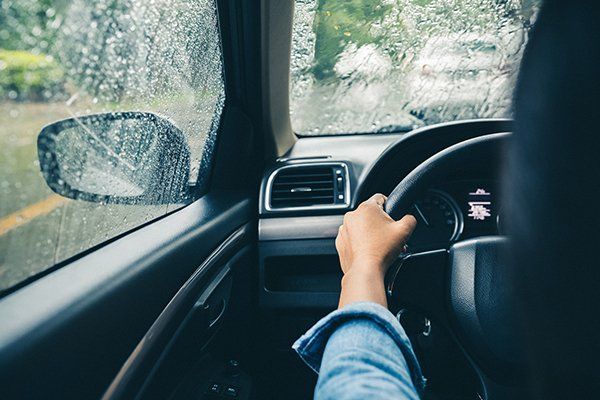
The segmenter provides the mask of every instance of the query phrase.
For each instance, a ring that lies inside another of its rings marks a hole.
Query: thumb
[[[408,214],[398,221],[394,222],[395,227],[398,235],[398,239],[406,242],[416,227],[417,221],[414,216]]]

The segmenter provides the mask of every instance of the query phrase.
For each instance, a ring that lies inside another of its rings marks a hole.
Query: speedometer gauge
[[[408,244],[411,250],[433,249],[445,247],[459,236],[462,230],[463,222],[462,215],[459,208],[453,199],[445,193],[437,190],[430,190],[423,199],[417,201],[410,211],[417,220],[417,226],[408,242]]]

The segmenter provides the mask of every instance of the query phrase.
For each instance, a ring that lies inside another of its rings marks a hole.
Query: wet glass
[[[131,112],[117,113],[112,112],[78,117],[59,121],[44,128],[38,137],[38,153],[41,171],[50,189],[63,196],[77,200],[131,204],[159,204],[184,201],[192,195],[192,188],[189,184],[190,152],[184,135],[178,128],[168,121],[150,113]]]
[[[294,132],[303,135],[358,133],[381,133],[410,130],[421,126],[462,119],[511,117],[511,101],[522,53],[540,4],[540,0],[347,0],[297,0],[294,18],[291,65],[290,113]]]
[[[224,91],[221,54],[216,5],[213,0],[7,0],[0,2],[0,182],[0,291],[5,290],[85,250],[185,205],[190,200],[184,197],[167,202],[150,202],[139,196],[153,184],[152,174],[165,167],[175,170],[172,176],[201,190],[206,184],[218,123],[224,102]],[[93,133],[102,135],[104,154],[98,147],[91,151],[81,126],[67,130],[59,137],[60,147],[57,157],[65,165],[79,167],[62,172],[80,190],[140,199],[126,204],[117,201],[95,202],[79,198],[68,198],[51,191],[43,178],[38,157],[37,136],[44,126],[66,118],[83,118],[91,114],[115,114],[123,112],[150,113],[171,122],[180,131],[189,155],[188,160],[176,159],[165,166],[155,149],[164,143],[156,140],[156,126],[137,119],[116,120],[102,127],[96,124]],[[108,148],[118,159],[127,163],[106,164]]]

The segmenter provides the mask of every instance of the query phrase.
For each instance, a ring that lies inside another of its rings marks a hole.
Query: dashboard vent
[[[283,167],[276,171],[272,175],[268,186],[267,209],[274,210],[286,209],[346,207],[348,194],[347,185],[347,168],[345,164],[337,163],[336,164],[302,165],[295,165]]]

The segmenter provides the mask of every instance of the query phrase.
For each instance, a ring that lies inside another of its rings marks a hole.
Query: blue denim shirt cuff
[[[345,322],[357,318],[366,318],[371,320],[380,328],[387,332],[400,349],[408,365],[413,383],[420,393],[424,390],[426,380],[423,376],[409,339],[399,322],[389,310],[379,304],[368,302],[356,302],[331,313],[319,321],[294,343],[292,347],[309,367],[318,373],[320,368],[322,357],[329,338],[335,330]]]

